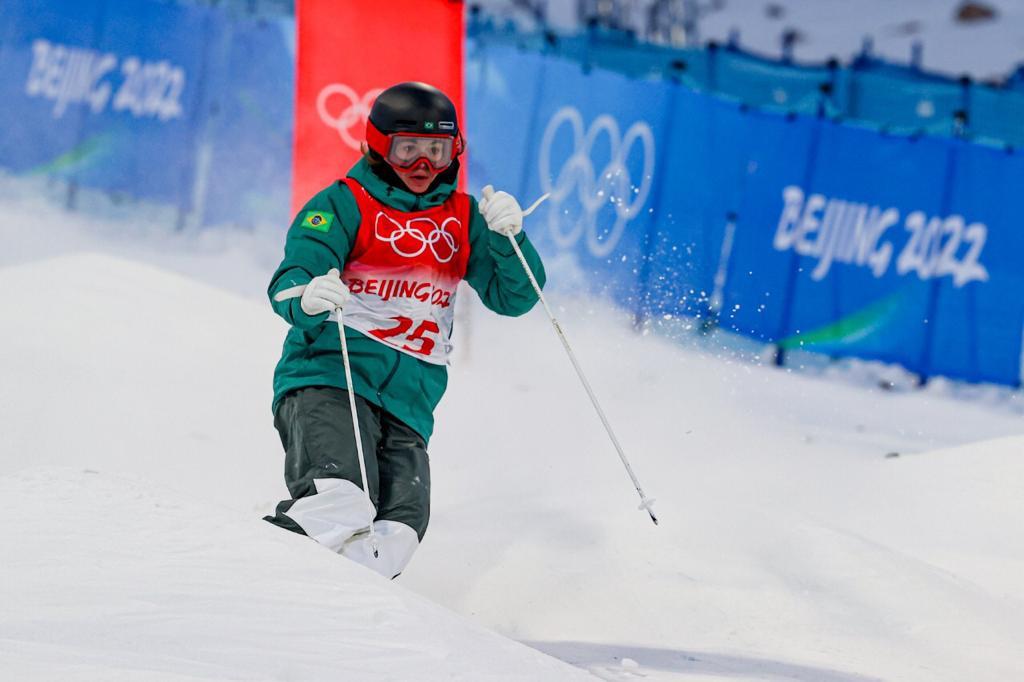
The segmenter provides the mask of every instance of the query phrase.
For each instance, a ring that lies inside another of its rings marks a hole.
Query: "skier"
[[[542,261],[522,230],[523,212],[517,200],[507,192],[486,193],[480,202],[456,189],[463,138],[453,103],[443,92],[425,83],[405,82],[382,91],[371,108],[362,158],[347,174],[315,195],[295,217],[286,238],[284,258],[267,288],[273,309],[291,325],[274,378],[274,422],[285,450],[285,478],[291,498],[280,503],[268,521],[312,539],[393,579],[403,570],[423,537],[429,520],[430,475],[427,445],[434,427],[433,411],[446,390],[456,288],[464,278],[488,308],[502,315],[517,316],[529,311],[538,300],[508,238],[514,236],[542,286],[544,282]],[[369,546],[370,512],[363,489],[348,393],[354,391],[379,556]],[[338,326],[328,320],[341,307],[354,385],[346,386]]]

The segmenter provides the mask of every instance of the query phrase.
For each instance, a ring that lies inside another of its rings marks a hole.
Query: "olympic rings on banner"
[[[587,250],[595,257],[604,258],[613,252],[621,239],[627,225],[642,209],[650,194],[653,182],[655,147],[654,137],[650,126],[644,121],[636,121],[621,136],[619,125],[614,118],[606,114],[599,116],[585,129],[582,113],[574,107],[564,106],[552,116],[543,134],[539,154],[540,185],[543,192],[550,192],[549,225],[554,242],[564,248],[574,246],[585,234]],[[567,126],[572,135],[572,152],[555,176],[551,168],[551,152],[556,136],[563,126]],[[638,186],[633,184],[626,162],[635,144],[640,144],[643,152],[643,170]],[[595,173],[594,162],[591,156],[595,145],[603,135],[610,149],[610,159],[599,173]],[[597,219],[600,209],[609,204],[614,208],[615,220],[603,238],[599,234]],[[576,219],[563,215],[562,205],[574,192],[582,209]],[[570,223],[566,231],[561,224],[566,221]]]
[[[336,83],[325,86],[318,95],[316,104],[318,114],[323,123],[337,131],[344,144],[354,150],[359,150],[362,139],[358,139],[351,134],[353,128],[364,123],[369,114],[371,106],[383,89],[375,88],[368,91],[361,97],[350,86],[340,83]],[[333,115],[328,107],[328,100],[336,96],[340,96],[347,100],[347,104],[337,116]]]
[[[449,224],[453,222],[458,230],[462,223],[455,217],[446,218],[439,227],[433,219],[422,217],[410,219],[403,225],[380,210],[375,218],[374,231],[376,239],[390,244],[395,253],[406,258],[416,258],[429,249],[439,263],[446,263],[452,260],[459,249],[455,236],[447,231]],[[381,222],[382,218],[388,222],[383,225],[383,235]],[[422,227],[415,227],[418,223]]]

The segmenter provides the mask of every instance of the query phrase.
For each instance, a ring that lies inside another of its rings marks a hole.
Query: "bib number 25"
[[[430,356],[436,344],[436,340],[426,335],[439,333],[439,326],[432,320],[424,320],[409,334],[414,322],[411,318],[402,316],[396,316],[391,318],[398,324],[394,327],[372,330],[368,333],[381,340],[387,340],[410,352],[426,356]]]

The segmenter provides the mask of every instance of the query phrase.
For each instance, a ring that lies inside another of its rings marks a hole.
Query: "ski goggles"
[[[367,141],[370,147],[384,158],[391,166],[402,169],[410,169],[425,162],[435,170],[442,171],[448,168],[454,160],[462,151],[462,139],[446,134],[410,133],[399,133],[383,134],[370,123],[367,127]]]
[[[390,136],[390,145],[386,160],[393,166],[400,168],[411,168],[419,164],[424,160],[436,170],[442,170],[450,166],[453,159],[454,138],[446,136],[402,135],[397,134]]]

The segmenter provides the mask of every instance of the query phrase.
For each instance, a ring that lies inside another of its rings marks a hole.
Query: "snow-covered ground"
[[[595,679],[584,672],[493,633],[316,546],[300,536],[283,533],[247,514],[161,486],[159,468],[142,477],[87,466],[96,462],[79,451],[62,468],[36,467],[0,477],[0,491],[10,508],[5,520],[0,622],[0,678],[7,680],[177,681],[182,680],[412,680],[517,681]],[[200,447],[180,452],[176,467],[193,460]]]
[[[589,301],[556,295],[554,302],[649,494],[657,498],[661,526],[650,524],[541,312],[506,320],[477,309],[456,340],[464,341],[432,442],[432,527],[407,570],[394,584],[258,519],[284,494],[280,447],[270,423],[270,379],[285,329],[261,295],[284,235],[228,232],[168,236],[131,220],[88,220],[45,203],[8,197],[0,203],[1,377],[0,493],[6,503],[0,541],[0,679],[37,680],[433,680],[571,680],[592,674],[604,680],[1004,680],[1024,678],[1018,647],[1024,636],[1024,431],[1019,400],[961,400],[943,390],[881,391],[867,382],[766,368],[632,331],[627,317]]]

